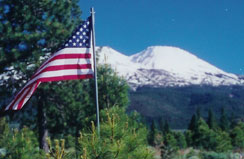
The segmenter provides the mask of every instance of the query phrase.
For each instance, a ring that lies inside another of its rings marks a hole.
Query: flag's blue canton
[[[91,18],[89,18],[85,21],[73,32],[71,37],[66,42],[63,47],[66,48],[72,48],[83,47],[90,48],[90,44],[91,28]]]

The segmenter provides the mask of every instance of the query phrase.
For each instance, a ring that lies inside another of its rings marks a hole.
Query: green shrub
[[[112,108],[101,112],[102,119],[100,137],[97,133],[96,127],[92,121],[92,126],[91,131],[87,132],[81,133],[78,141],[80,146],[80,159],[112,159],[114,158],[119,159],[125,159],[129,158],[134,159],[153,159],[153,153],[150,149],[147,144],[147,129],[141,124],[136,122],[138,118],[136,114],[134,114],[130,117],[126,115],[124,108],[114,107]]]
[[[1,134],[1,139],[0,143],[2,151],[4,151],[0,157],[2,159],[29,159],[33,158],[40,159],[44,159],[44,155],[40,149],[39,150],[37,138],[34,133],[34,132],[29,129],[26,127],[25,127],[20,130],[16,129],[15,129],[11,131],[9,129],[4,131],[10,132],[7,134]]]

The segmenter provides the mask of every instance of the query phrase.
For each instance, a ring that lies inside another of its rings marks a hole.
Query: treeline
[[[202,117],[199,108],[192,117],[187,130],[178,131],[170,129],[170,127],[167,121],[162,122],[162,120],[158,122],[156,128],[154,121],[152,122],[148,138],[149,143],[154,146],[156,145],[160,146],[161,150],[161,154],[164,159],[174,154],[181,149],[185,149],[191,147],[195,149],[206,151],[213,151],[218,153],[225,152],[242,152],[244,148],[244,123],[240,120],[235,119],[234,116],[228,117],[224,109],[221,110],[221,115],[218,121],[216,118],[211,108],[208,113],[208,116],[206,120]]]
[[[215,112],[215,117],[219,119],[221,115],[221,109],[225,108],[226,112],[231,112],[238,118],[242,118],[244,111],[244,86],[218,86],[218,87],[203,85],[190,85],[192,86],[178,87],[171,87],[155,88],[146,86],[138,88],[136,91],[130,91],[130,97],[131,101],[130,103],[129,110],[135,110],[145,116],[147,121],[150,122],[153,120],[158,120],[162,118],[169,121],[171,127],[175,129],[187,129],[188,125],[193,113],[195,113],[197,108],[201,108],[201,113],[202,117],[207,118],[208,114],[208,109],[212,109],[213,112]]]

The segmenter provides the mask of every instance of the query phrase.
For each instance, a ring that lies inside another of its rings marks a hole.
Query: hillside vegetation
[[[153,120],[157,121],[161,119],[168,120],[172,128],[178,129],[182,129],[186,128],[189,122],[191,117],[197,109],[201,110],[203,118],[207,118],[207,113],[210,108],[214,111],[218,120],[222,108],[224,108],[228,114],[228,117],[234,116],[234,117],[239,119],[243,117],[244,109],[244,86],[221,86],[217,87],[209,86],[188,86],[186,87],[167,87],[161,88],[143,87],[139,88],[135,91],[130,91],[130,105],[128,111],[135,110],[142,114],[149,123]]]

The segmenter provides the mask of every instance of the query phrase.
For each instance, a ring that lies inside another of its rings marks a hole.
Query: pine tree
[[[79,156],[84,159],[115,159],[113,158],[121,159],[125,159],[129,158],[134,159],[152,159],[153,155],[152,151],[148,148],[147,141],[147,129],[142,124],[137,122],[134,118],[138,118],[138,114],[134,115],[136,115],[132,117],[125,114],[125,109],[117,106],[106,110],[101,110],[101,128],[100,137],[98,136],[96,128],[93,121],[91,125],[90,131],[81,131],[79,139]]]
[[[217,124],[216,120],[214,116],[214,114],[212,110],[213,109],[209,109],[208,114],[207,125],[208,123],[209,128],[214,130],[217,129]]]
[[[209,133],[209,128],[206,122],[201,118],[197,121],[197,126],[195,130],[192,131],[193,135],[192,137],[193,143],[194,146],[200,148],[205,148],[207,144],[208,136],[210,132]]]
[[[26,127],[25,127],[20,130],[16,129],[8,130],[8,134],[2,135],[1,136],[0,144],[0,148],[5,150],[6,151],[5,154],[1,155],[0,153],[0,158],[2,158],[7,159],[5,158],[12,159],[28,159],[33,158],[44,159],[44,153],[38,149],[38,141],[36,135],[35,137],[35,133],[28,128]]]
[[[196,112],[196,116],[197,122],[201,117],[201,108],[199,107],[198,106]]]
[[[232,149],[231,141],[229,136],[228,133],[225,132],[218,129],[214,130],[209,128],[207,123],[201,118],[197,121],[197,125],[196,128],[192,130],[188,130],[186,133],[186,137],[188,142],[188,146],[192,146],[195,148],[215,151],[220,152],[225,152]]]
[[[220,152],[226,152],[230,150],[232,150],[232,146],[231,139],[229,133],[225,132],[226,131],[217,130],[215,133],[215,137],[213,137],[213,139],[215,142],[213,145],[212,143],[213,147],[211,148],[213,151]]]
[[[150,130],[148,136],[148,143],[153,146],[155,145],[155,137],[156,133],[154,120],[153,120],[150,126]]]
[[[233,129],[237,124],[238,123],[236,117],[232,111],[230,119],[230,129]]]
[[[4,81],[6,84],[1,86],[5,92],[4,94],[12,94],[13,90],[17,90],[23,85],[23,81],[27,80],[41,64],[40,57],[46,55],[46,53],[52,53],[57,50],[74,28],[81,20],[79,19],[81,14],[78,4],[78,0],[71,1],[63,0],[58,1],[50,0],[38,0],[40,1],[32,0],[24,1],[20,0],[16,1],[2,0],[0,2],[0,45],[1,43],[0,52],[0,73],[8,73],[9,75],[13,75],[22,77],[18,79],[14,78]],[[39,132],[43,132],[40,136],[40,141],[47,137],[43,135],[48,133],[44,126],[46,121],[45,116],[45,111],[39,111]],[[45,109],[42,102],[36,102],[40,110]],[[36,92],[39,101],[44,101],[42,96]],[[40,146],[45,149],[47,149],[47,143],[41,143]]]
[[[197,118],[195,114],[194,113],[189,124],[188,129],[189,130],[193,131],[196,130],[197,126]]]
[[[163,118],[160,118],[158,122],[159,124],[159,129],[162,134],[164,131],[164,122]]]
[[[78,5],[77,0],[72,1],[60,0],[61,1],[46,0],[34,1],[36,0],[20,1],[22,0],[15,1],[1,0],[0,5],[0,22],[0,41],[1,45],[0,54],[0,73],[7,71],[6,68],[11,66],[15,71],[22,72],[26,73],[26,71],[30,72],[22,78],[29,77],[33,72],[40,64],[40,56],[57,50],[74,28],[80,21],[80,14],[81,12]],[[26,66],[33,63],[38,64],[34,67],[29,69],[31,70],[26,70]]]
[[[220,128],[224,131],[228,131],[230,127],[230,123],[228,119],[227,115],[224,108],[221,109],[220,124],[219,122]]]
[[[115,106],[121,106],[123,107],[128,105],[128,90],[129,88],[126,81],[122,78],[118,76],[116,72],[109,65],[105,64],[106,65],[99,65],[98,68],[98,81],[99,101],[99,105],[101,109],[105,108],[109,108]]]
[[[233,147],[235,147],[237,149],[244,149],[244,123],[242,122],[240,122],[231,130],[230,135],[232,139],[232,143]]]
[[[186,139],[183,133],[181,132],[175,132],[174,135],[177,142],[177,147],[180,147],[178,148],[183,149],[187,147]]]
[[[167,119],[166,121],[165,119],[164,128],[163,134],[171,133],[170,132],[170,127]]]
[[[177,139],[176,141],[175,137],[173,133],[169,133],[165,135],[164,138],[164,144],[160,147],[161,153],[161,157],[164,159],[171,159],[173,154],[179,149],[178,145],[177,144]]]

